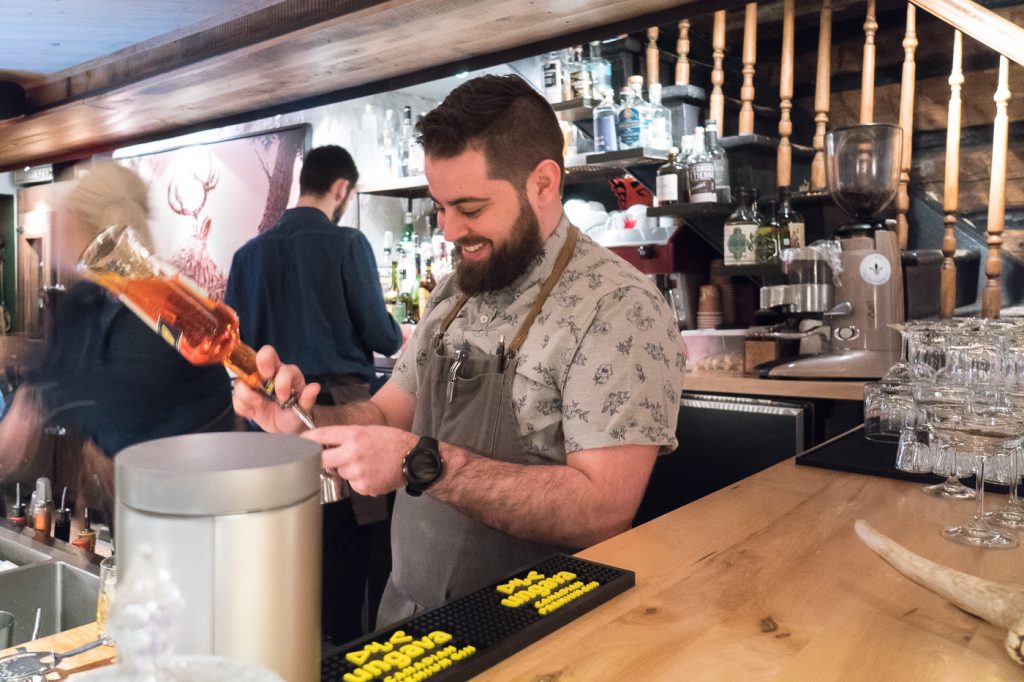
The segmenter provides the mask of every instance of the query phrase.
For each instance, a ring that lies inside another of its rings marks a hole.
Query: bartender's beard
[[[465,294],[473,296],[490,291],[496,291],[507,287],[525,272],[542,250],[543,246],[540,234],[540,226],[536,215],[524,196],[520,195],[519,213],[513,224],[509,240],[502,245],[493,244],[492,254],[488,260],[483,262],[468,262],[462,259],[462,246],[457,242],[453,252],[455,266],[455,281],[459,289]],[[477,240],[465,240],[471,244]]]

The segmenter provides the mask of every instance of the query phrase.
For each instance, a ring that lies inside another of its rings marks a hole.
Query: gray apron
[[[512,536],[472,518],[427,494],[415,498],[398,490],[392,521],[393,568],[379,610],[376,627],[381,627],[472,592],[551,553],[575,550],[536,543]],[[541,460],[523,454],[517,422],[513,414],[511,389],[518,361],[518,352],[530,329],[573,254],[578,232],[572,225],[554,267],[508,349],[504,371],[499,371],[497,356],[478,352],[464,355],[454,377],[454,390],[448,391],[451,367],[458,357],[444,352],[443,336],[470,297],[464,296],[443,321],[436,335],[419,388],[413,426],[414,434],[426,435],[489,458],[519,464],[539,464]]]

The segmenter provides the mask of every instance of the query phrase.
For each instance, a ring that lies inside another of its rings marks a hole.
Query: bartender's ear
[[[530,198],[539,207],[544,207],[556,203],[561,204],[561,189],[562,171],[558,163],[551,159],[545,159],[538,164],[527,179],[527,191]]]
[[[339,202],[343,202],[348,197],[350,184],[348,180],[343,178],[340,178],[331,185],[331,195],[333,199]]]

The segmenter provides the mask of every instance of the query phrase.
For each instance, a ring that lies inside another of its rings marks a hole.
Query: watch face
[[[407,459],[407,465],[410,478],[418,482],[432,482],[437,478],[440,473],[440,459],[435,453],[425,450],[417,450]]]

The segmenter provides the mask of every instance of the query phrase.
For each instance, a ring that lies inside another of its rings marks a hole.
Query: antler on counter
[[[1009,656],[1019,664],[1024,664],[1024,586],[1001,584],[952,569],[917,555],[874,529],[862,518],[854,523],[855,532],[864,543],[910,580],[938,594],[960,608],[992,624],[1009,629],[1004,643]]]

